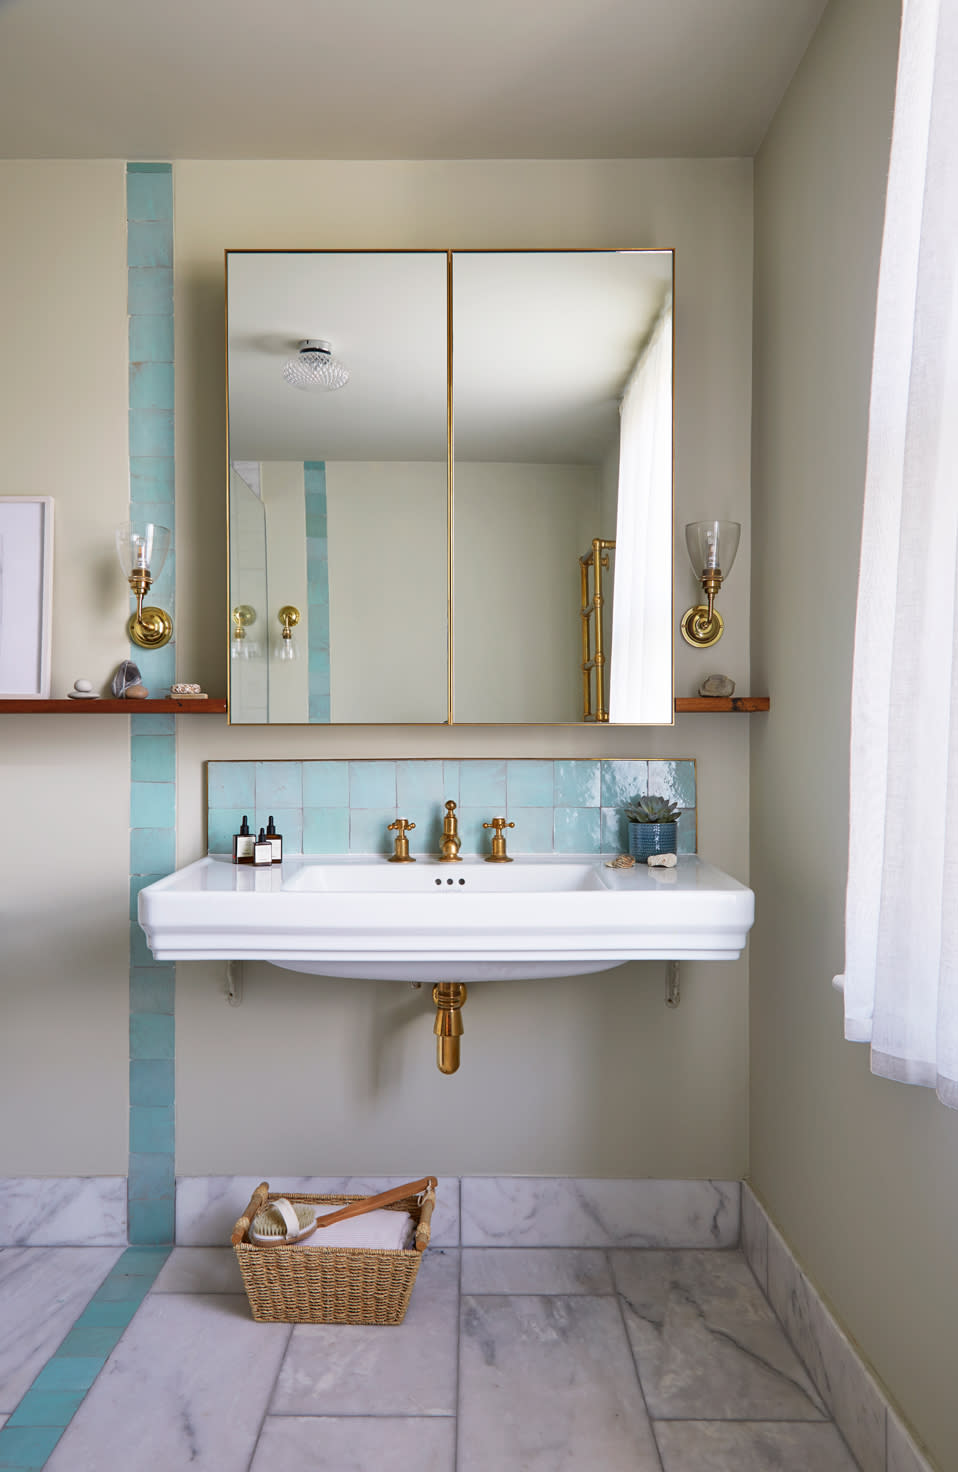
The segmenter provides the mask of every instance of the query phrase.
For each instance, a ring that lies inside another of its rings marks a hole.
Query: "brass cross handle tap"
[[[389,862],[400,863],[415,862],[415,858],[409,853],[409,842],[406,835],[409,830],[415,829],[416,824],[404,818],[398,818],[388,826],[387,831],[396,831],[395,848],[394,854],[389,857]]]
[[[492,842],[492,852],[486,856],[486,862],[512,862],[506,851],[506,840],[504,832],[505,828],[515,828],[515,822],[508,822],[502,817],[495,817],[491,822],[483,823],[484,830],[491,828],[495,830]]]
[[[460,856],[461,840],[458,834],[458,827],[456,815],[456,803],[450,800],[445,803],[446,812],[443,824],[443,830],[440,848],[440,862],[461,862]]]

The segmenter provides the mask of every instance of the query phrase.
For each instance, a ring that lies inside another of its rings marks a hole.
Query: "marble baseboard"
[[[6,1178],[0,1180],[0,1246],[127,1246],[127,1185],[126,1176],[108,1177]]]
[[[463,1178],[461,1187],[462,1245],[467,1247],[720,1248],[737,1246],[740,1232],[739,1182],[660,1180],[597,1180],[554,1178]]]
[[[748,1185],[742,1183],[741,1242],[747,1261],[834,1421],[864,1472],[935,1472],[934,1465],[925,1458],[888,1401],[883,1389],[865,1366],[852,1342],[848,1339]]]

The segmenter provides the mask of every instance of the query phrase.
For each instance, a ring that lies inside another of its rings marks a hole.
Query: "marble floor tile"
[[[741,1244],[744,1255],[762,1291],[767,1294],[768,1270],[768,1225],[766,1216],[747,1183],[743,1183],[741,1189]]]
[[[716,1421],[665,1421],[655,1423],[664,1472],[858,1472],[857,1465],[834,1426],[829,1423],[760,1423]]]
[[[232,1247],[176,1247],[155,1280],[152,1291],[159,1293],[224,1293],[241,1294],[245,1292],[241,1273]]]
[[[919,1451],[903,1423],[895,1412],[889,1408],[887,1415],[887,1442],[886,1446],[887,1464],[887,1472],[932,1472],[931,1465]]]
[[[461,1181],[462,1245],[486,1247],[732,1247],[739,1238],[739,1182],[652,1180],[576,1180],[561,1178],[466,1178]]]
[[[119,1247],[10,1247],[0,1250],[0,1411],[11,1413],[41,1369],[65,1337],[120,1255]]]
[[[455,1421],[451,1418],[425,1417],[313,1417],[267,1416],[249,1472],[274,1472],[280,1468],[296,1469],[300,1472],[398,1472],[455,1472],[456,1448]]]
[[[125,1247],[127,1243],[127,1178],[118,1177],[3,1178],[0,1194],[0,1245],[52,1246],[56,1245],[117,1246]]]
[[[650,1414],[656,1418],[807,1420],[824,1419],[828,1415],[740,1252],[614,1252],[610,1254],[616,1285],[623,1299],[625,1320]]]
[[[356,1325],[295,1325],[269,1410],[272,1415],[373,1416],[449,1416],[455,1413],[458,1318],[458,1252],[436,1250],[425,1253],[403,1324],[385,1327]]]
[[[460,1360],[460,1392],[458,1472],[567,1472],[590,1467],[607,1472],[659,1472],[660,1464],[616,1302],[612,1297],[468,1297],[463,1297]]]
[[[595,1296],[613,1293],[614,1289],[606,1255],[602,1250],[579,1249],[492,1248],[480,1249],[462,1249],[462,1292],[469,1294],[518,1294],[531,1295],[554,1294],[583,1294]]]
[[[245,1296],[151,1294],[144,1302],[47,1463],[48,1472],[156,1472],[188,1467],[199,1472],[247,1472],[251,1453],[289,1335],[289,1325],[258,1324],[251,1320]]]

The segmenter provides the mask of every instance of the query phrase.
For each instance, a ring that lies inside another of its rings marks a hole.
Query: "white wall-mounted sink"
[[[453,865],[423,858],[404,866],[373,857],[301,857],[266,870],[233,865],[228,857],[209,856],[140,891],[138,918],[157,960],[210,959],[258,959],[292,970],[336,977],[431,981],[472,981],[577,975],[604,970],[634,959],[733,959],[739,955],[754,918],[753,891],[696,856],[680,856],[676,869],[610,869],[604,857],[547,855],[496,866],[474,858]]]

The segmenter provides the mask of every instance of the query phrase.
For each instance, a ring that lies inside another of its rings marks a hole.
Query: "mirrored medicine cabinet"
[[[227,308],[230,714],[231,723],[523,724],[578,723],[668,724],[672,718],[672,251],[226,251]]]

